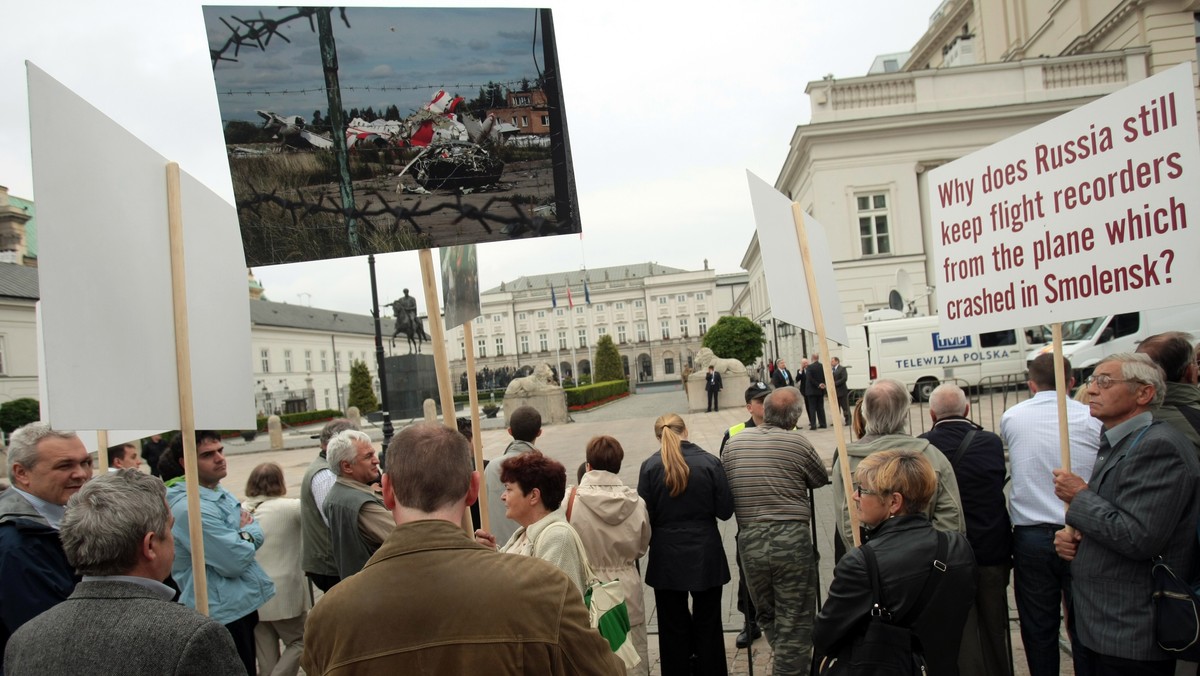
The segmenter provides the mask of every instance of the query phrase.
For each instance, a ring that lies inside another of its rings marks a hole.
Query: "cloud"
[[[387,64],[380,64],[371,69],[368,74],[367,77],[371,79],[379,79],[392,78],[395,74],[393,68]]]

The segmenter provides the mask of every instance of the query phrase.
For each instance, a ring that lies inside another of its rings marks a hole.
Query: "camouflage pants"
[[[811,665],[812,634],[816,593],[816,574],[809,523],[801,521],[777,521],[741,524],[738,540],[743,566],[742,571],[757,611],[758,621],[774,652],[774,671],[776,675],[809,673]]]

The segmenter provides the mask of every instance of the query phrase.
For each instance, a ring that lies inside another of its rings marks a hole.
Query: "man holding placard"
[[[1191,443],[1171,425],[1153,421],[1152,410],[1161,403],[1166,388],[1162,370],[1144,354],[1118,353],[1101,361],[1087,382],[1091,413],[1105,426],[1090,482],[1063,468],[1054,470],[1056,495],[1069,505],[1066,514],[1067,527],[1055,535],[1055,547],[1061,558],[1071,561],[1074,622],[1078,648],[1074,654],[1076,674],[1173,674],[1175,658],[1156,644],[1151,559],[1158,557],[1185,579],[1192,579],[1197,558],[1196,524],[1200,508],[1200,462]]]

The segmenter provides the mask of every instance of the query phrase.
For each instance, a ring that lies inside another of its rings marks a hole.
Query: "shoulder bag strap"
[[[1200,433],[1200,411],[1186,405],[1176,405],[1175,407],[1190,425],[1197,433]]]
[[[592,581],[599,581],[598,577],[592,568],[585,548],[575,528],[567,522],[556,522],[549,524],[539,533],[538,540],[540,540],[541,536],[549,530],[556,527],[562,528],[566,528],[574,539],[580,558],[586,580],[590,583]],[[536,540],[533,546],[533,551],[536,552]]]
[[[942,531],[935,531],[938,541],[937,550],[928,575],[915,604],[909,610],[899,624],[903,626],[911,626],[921,615],[943,577],[942,573],[946,572],[947,568],[946,560],[948,553],[948,546],[949,538],[948,534]],[[911,617],[914,622],[907,622]]]
[[[567,522],[570,522],[573,507],[573,503],[575,498],[578,486],[572,486],[567,506],[566,511],[565,517]]]
[[[956,464],[961,455],[970,445],[978,430],[972,428],[966,434],[952,456],[948,458],[949,461],[952,466]]]
[[[881,616],[888,611],[883,606],[877,560],[875,554],[869,544],[865,543],[859,547],[863,553],[872,595],[871,601],[872,605],[869,612],[871,616]]]

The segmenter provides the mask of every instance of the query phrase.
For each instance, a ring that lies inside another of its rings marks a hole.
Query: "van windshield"
[[[1062,323],[1063,341],[1087,341],[1103,327],[1105,316]],[[1050,343],[1052,335],[1052,329],[1050,325],[1044,325],[1040,327],[1040,332],[1043,338],[1042,342]]]

